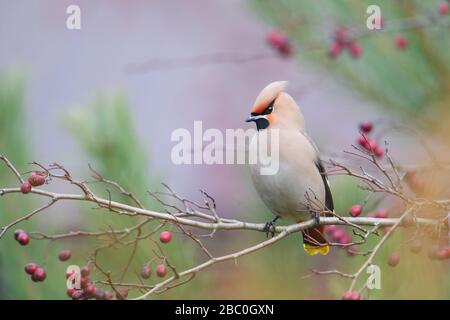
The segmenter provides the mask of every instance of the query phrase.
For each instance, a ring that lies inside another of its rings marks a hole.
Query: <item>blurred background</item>
[[[201,200],[199,189],[207,190],[217,201],[219,216],[261,223],[272,218],[254,190],[245,165],[173,165],[170,156],[174,143],[169,139],[173,130],[181,127],[193,131],[194,120],[202,120],[204,128],[249,128],[244,121],[259,91],[271,81],[289,80],[288,90],[304,111],[309,133],[317,143],[325,159],[341,156],[358,139],[358,123],[367,119],[384,126],[380,136],[389,143],[389,150],[395,162],[408,165],[430,162],[429,153],[423,147],[424,141],[440,161],[449,162],[450,70],[450,17],[442,7],[442,1],[272,0],[114,1],[67,1],[63,0],[13,1],[0,0],[0,153],[7,155],[24,173],[32,169],[31,160],[46,164],[58,162],[81,179],[90,177],[88,162],[107,178],[119,182],[138,195],[149,208],[162,209],[145,194],[147,190],[160,191],[162,181],[187,198]],[[232,262],[212,266],[186,285],[164,293],[158,298],[241,299],[339,299],[349,284],[349,280],[331,276],[302,278],[313,268],[355,272],[364,259],[336,249],[326,257],[309,257],[304,254],[297,234],[272,246]],[[67,248],[74,252],[73,263],[86,261],[90,247],[89,240],[75,239],[59,242],[34,241],[27,247],[19,247],[9,231],[0,241],[0,299],[65,299],[65,265],[55,257],[60,249]],[[387,244],[375,261],[382,269],[382,289],[371,291],[370,299],[450,298],[450,279],[447,262],[428,260],[426,254],[412,255],[401,240],[406,236],[399,232]],[[73,203],[61,203],[37,217],[20,225],[23,229],[54,233],[76,230],[103,230],[112,225],[130,225],[131,221],[99,214],[88,207]],[[232,252],[263,240],[265,235],[253,232],[218,232],[214,238],[204,241],[216,255]],[[357,187],[357,181],[347,178],[332,178],[332,188],[338,212],[346,213],[349,207],[365,198],[366,194]],[[42,199],[17,195],[0,199],[0,224],[4,225],[40,204]],[[187,244],[184,235],[177,233],[169,247],[170,255],[180,270],[206,259],[195,246]],[[332,59],[329,51],[336,32],[342,25],[354,31],[360,51],[342,52]],[[380,5],[386,31],[365,31],[368,3]],[[43,283],[33,283],[21,269],[29,260],[45,265],[49,278]],[[81,30],[66,29],[66,9],[71,3],[81,7]],[[114,269],[121,267],[121,257],[127,255],[127,249],[107,254],[102,258]],[[133,269],[137,271],[152,253],[150,246],[141,245]],[[273,30],[289,40],[289,48],[281,51],[273,46]],[[394,250],[401,252],[401,261],[395,269],[386,265],[387,256]],[[17,183],[6,168],[0,170],[1,186]],[[402,28],[410,18],[432,17],[419,27]],[[48,188],[60,191],[66,188],[55,184]],[[394,20],[395,31],[389,32],[389,22]],[[407,46],[399,42],[399,35],[407,40]]]

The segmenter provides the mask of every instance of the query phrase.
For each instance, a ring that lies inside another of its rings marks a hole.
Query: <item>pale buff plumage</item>
[[[318,151],[311,139],[306,135],[304,118],[300,109],[291,96],[284,91],[287,82],[272,82],[258,96],[252,109],[252,115],[248,121],[264,121],[262,117],[268,121],[268,127],[259,130],[252,139],[249,150],[252,153],[257,146],[257,141],[260,135],[268,133],[270,137],[273,128],[279,131],[279,171],[273,175],[260,175],[260,163],[250,165],[251,174],[255,188],[268,208],[276,215],[291,222],[300,222],[311,218],[307,200],[305,196],[307,192],[312,196],[317,197],[318,202],[325,205],[331,198],[324,179],[319,170],[320,163]],[[325,254],[329,251],[327,246],[326,249],[307,252],[311,254],[321,253]],[[270,114],[266,109],[273,101],[273,110]],[[259,126],[264,128],[264,123]]]

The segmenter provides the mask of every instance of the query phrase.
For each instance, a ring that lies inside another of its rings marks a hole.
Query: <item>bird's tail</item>
[[[302,232],[303,236],[303,246],[306,253],[310,255],[315,255],[320,253],[322,255],[327,255],[330,250],[328,243],[324,235],[324,226],[318,226],[320,227],[311,228],[307,229]]]

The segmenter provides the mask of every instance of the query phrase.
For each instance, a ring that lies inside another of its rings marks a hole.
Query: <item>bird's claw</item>
[[[313,211],[314,219],[317,225],[321,224],[320,223],[320,213],[316,211],[314,213]]]
[[[267,233],[266,234],[266,237],[269,237],[269,233],[271,233],[272,238],[275,234],[275,225],[276,221],[280,218],[279,217],[278,215],[277,217],[270,221],[266,222],[265,227],[264,225],[263,232]]]

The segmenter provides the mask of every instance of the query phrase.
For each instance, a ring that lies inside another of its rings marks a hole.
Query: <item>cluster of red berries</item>
[[[334,242],[342,244],[346,244],[350,243],[352,239],[351,235],[347,232],[341,227],[337,225],[328,225],[326,226],[325,227],[325,231],[330,239]]]
[[[46,182],[46,178],[45,175],[39,172],[32,172],[29,177],[27,182],[22,183],[22,184],[20,188],[22,192],[22,193],[26,194],[30,192],[32,189],[32,187],[40,186],[44,184]]]
[[[14,233],[14,238],[20,245],[24,246],[29,244],[30,240],[29,234],[25,231],[21,229],[17,229]]]
[[[36,263],[31,262],[27,264],[26,264],[24,270],[25,268],[25,272],[31,276],[31,280],[34,282],[41,282],[45,280],[46,278],[46,273],[44,268],[37,265]]]
[[[345,48],[350,54],[353,58],[358,59],[362,54],[362,47],[355,41],[349,38],[347,31],[344,27],[339,27],[335,29],[332,43],[330,45],[328,53],[330,58],[334,59],[338,57],[342,52]]]
[[[370,137],[370,134],[373,130],[373,123],[370,121],[363,121],[363,122],[359,124],[359,128],[362,133],[359,137],[358,140],[358,144],[362,147],[368,152],[373,153],[377,158],[381,158],[384,154],[384,150],[381,147],[380,148],[376,139]]]
[[[67,295],[74,300],[86,300],[90,299],[103,300],[126,299],[128,296],[128,290],[121,288],[116,289],[116,294],[115,296],[109,291],[96,287],[94,283],[90,279],[90,270],[88,266],[86,266],[81,269],[80,289],[70,288],[67,289]],[[74,273],[74,271],[66,273],[66,278],[70,278]]]
[[[275,49],[281,56],[285,57],[289,57],[291,56],[293,52],[293,48],[291,43],[289,39],[286,35],[281,32],[276,30],[271,30],[273,31],[268,32],[266,36],[267,41],[269,45]]]
[[[167,268],[165,264],[162,263],[156,266],[156,275],[161,278],[165,277],[167,274]],[[147,279],[150,278],[152,271],[149,265],[147,264],[145,264],[142,268],[140,274],[143,279]]]
[[[395,37],[394,42],[397,48],[401,50],[405,50],[408,46],[409,43],[407,38],[403,35],[400,34]],[[440,3],[438,7],[439,14],[445,16],[443,15],[447,15],[450,11],[450,5],[448,0]]]
[[[157,264],[155,272],[157,276],[162,278],[166,276],[167,274],[167,269],[166,264],[162,263],[158,265]],[[160,242],[167,244],[168,243],[172,240],[172,233],[169,231],[164,231],[160,233]],[[140,274],[143,279],[149,279],[152,273],[151,267],[147,264],[145,264],[142,268]]]
[[[450,259],[450,246],[448,245],[434,245],[429,249],[428,253],[428,257],[432,260],[445,260]],[[413,239],[409,244],[410,251],[415,254],[417,254],[421,252],[423,248],[423,244],[421,240],[419,239]]]
[[[355,291],[346,291],[343,296],[342,299],[345,300],[361,300],[361,296],[359,292]]]

